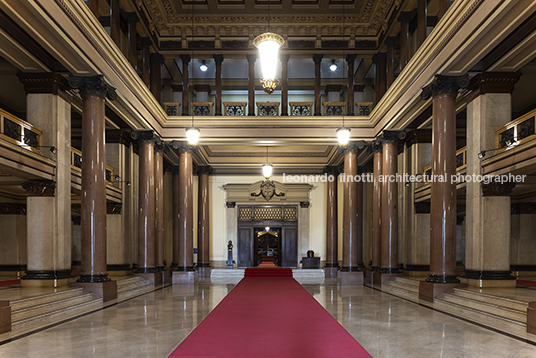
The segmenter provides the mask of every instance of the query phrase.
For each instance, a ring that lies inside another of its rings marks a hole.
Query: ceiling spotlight
[[[115,175],[114,178],[115,181],[120,181],[121,179],[122,178],[118,175]]]
[[[336,63],[335,64],[335,60],[332,60],[332,61],[329,67],[330,71],[334,72],[335,71],[336,71],[338,67]]]
[[[405,185],[405,187],[409,187],[410,186],[410,182],[406,182]]]
[[[205,60],[202,60],[201,64],[200,64],[199,68],[202,72],[206,72],[208,69],[208,65],[207,65]]]

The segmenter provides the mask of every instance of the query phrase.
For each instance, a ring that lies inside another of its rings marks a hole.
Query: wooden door
[[[288,228],[283,228],[282,241],[282,248],[281,267],[298,267],[297,248],[297,229],[293,227]]]
[[[254,266],[254,256],[253,258],[254,251],[253,228],[238,228],[238,267],[250,267]]]

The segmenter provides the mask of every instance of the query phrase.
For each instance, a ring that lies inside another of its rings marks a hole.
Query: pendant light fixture
[[[342,114],[343,126],[337,129],[336,134],[337,132],[338,142],[340,146],[344,146],[348,145],[350,136],[350,133],[351,129],[344,126],[344,113],[346,109],[344,107],[342,110]],[[343,3],[342,27],[343,39],[344,41],[345,33],[345,4]],[[345,73],[344,69],[345,67],[343,65],[343,72],[342,70],[343,77],[344,79],[344,73]],[[343,62],[344,60],[344,55],[345,53],[343,49],[343,51]]]
[[[262,170],[264,178],[267,180],[271,178],[273,169],[273,165],[272,164],[268,162],[268,145],[266,148],[266,163],[262,166]]]
[[[261,79],[261,83],[265,92],[269,94],[273,93],[279,82],[279,80],[275,78],[276,72],[279,48],[285,43],[283,37],[270,31],[270,0],[268,0],[268,32],[260,35],[254,39],[253,43],[259,50],[260,59],[263,78]]]
[[[200,130],[194,126],[194,113],[192,108],[191,118],[192,116],[192,126],[186,129],[187,143],[192,146],[196,146],[198,144],[200,135]],[[194,15],[194,5],[192,5],[192,38],[191,43],[193,42],[195,34]],[[195,69],[193,64],[194,62],[194,48],[192,45],[192,58],[190,62],[192,64],[191,68],[192,76],[192,84],[194,77],[194,71]]]

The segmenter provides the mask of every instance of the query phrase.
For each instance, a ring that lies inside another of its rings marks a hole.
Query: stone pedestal
[[[454,291],[454,288],[462,288],[468,286],[462,283],[435,283],[431,282],[421,281],[419,287],[419,299],[424,300],[429,302],[433,302],[435,298],[443,298],[445,293],[450,293]]]
[[[174,271],[172,274],[172,284],[175,285],[179,284],[180,285],[192,285],[196,282],[196,278],[198,274],[197,272],[193,271]]]
[[[345,272],[341,271],[338,275],[340,285],[363,285],[364,281],[364,276],[363,272],[359,271],[360,272]]]
[[[527,309],[527,333],[536,334],[536,302],[529,302],[529,305]]]
[[[198,267],[198,277],[201,278],[210,278],[212,269],[212,267]]]
[[[325,267],[324,269],[324,273],[326,278],[336,278],[338,277],[338,273],[340,269],[337,267]]]
[[[0,301],[0,334],[3,333],[11,331],[11,311],[10,302],[8,301]]]
[[[162,270],[157,272],[151,273],[135,273],[134,276],[140,277],[149,282],[153,284],[154,287],[161,285],[163,283],[163,279],[164,275]]]
[[[371,286],[373,285],[374,281],[373,282],[374,278],[375,271],[369,271],[371,270],[367,271],[366,270],[365,279],[364,285]]]
[[[375,272],[374,275],[373,280],[373,284],[380,287],[385,283],[396,278],[396,277],[400,277],[404,276],[402,274],[384,273]]]
[[[162,279],[162,284],[167,284],[171,282],[171,276],[170,271],[166,270],[162,270],[164,271],[161,271]]]
[[[104,302],[118,298],[117,297],[117,281],[108,281],[106,282],[98,282],[94,283],[82,282],[75,282],[69,285],[71,287],[78,287],[83,288],[84,293],[92,293],[94,298],[102,298]]]

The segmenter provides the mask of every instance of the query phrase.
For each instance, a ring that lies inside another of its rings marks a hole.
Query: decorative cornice
[[[28,196],[54,196],[55,193],[56,183],[55,181],[47,180],[31,180],[22,182],[22,188],[26,190]]]
[[[226,207],[229,208],[235,208],[236,206],[236,202],[226,202]]]
[[[213,168],[209,165],[202,165],[198,166],[194,166],[194,174],[201,175],[212,175],[213,173]]]
[[[94,76],[71,76],[69,80],[69,84],[71,88],[80,90],[80,93],[82,96],[87,95],[94,95],[111,100],[115,100],[117,98],[117,94],[115,88],[107,83],[104,79],[103,75],[98,75]]]
[[[125,145],[126,147],[130,147],[132,140],[131,132],[130,130],[120,129],[116,130],[115,129],[111,130],[106,130],[106,143],[115,143]]]
[[[512,203],[511,206],[511,214],[513,215],[526,214],[532,214],[536,213],[536,202],[524,202],[522,203]]]
[[[26,94],[51,94],[58,95],[66,101],[70,103],[76,94],[74,90],[70,88],[69,83],[65,77],[57,73],[24,73],[19,71],[17,75],[22,84],[23,83]]]
[[[117,203],[109,202],[106,204],[107,214],[121,214],[122,206],[122,204],[121,203]]]
[[[16,203],[0,203],[0,215],[26,215],[26,204]]]
[[[153,130],[136,130],[138,131],[133,131],[131,134],[132,139],[136,140],[139,143],[147,143],[155,145],[157,144],[161,144],[161,139],[157,136]]]
[[[430,202],[416,202],[415,204],[414,202],[415,214],[430,214]]]
[[[425,100],[445,94],[458,94],[459,89],[466,88],[469,84],[468,75],[452,76],[436,75],[433,81],[428,85],[422,88],[421,97],[424,101]]]
[[[384,130],[377,139],[382,145],[384,144],[393,143],[397,143],[401,140],[404,140],[406,137],[405,131],[395,130]]]
[[[310,202],[300,202],[300,207],[303,208],[309,208],[310,204]]]
[[[515,85],[521,76],[521,72],[483,72],[473,77],[467,87],[460,92],[465,98],[467,103],[469,103],[481,95],[488,93],[512,93]]]
[[[197,146],[194,146],[190,145],[185,141],[177,141],[175,140],[171,142],[170,141],[169,145],[180,152],[184,152],[195,153],[197,149]]]
[[[492,182],[487,184],[482,183],[482,196],[510,196],[513,188],[517,185],[513,182],[502,183],[496,182]]]
[[[356,54],[348,54],[347,53],[346,58],[345,58],[348,63],[352,63],[352,65],[355,60],[357,56]]]

